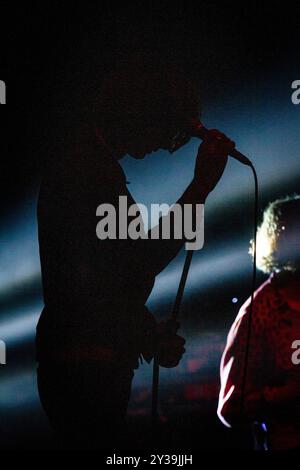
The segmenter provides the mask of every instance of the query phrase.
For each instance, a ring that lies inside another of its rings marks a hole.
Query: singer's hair
[[[97,90],[91,107],[96,120],[99,124],[109,128],[113,126],[131,126],[137,129],[144,125],[149,126],[178,126],[190,116],[198,116],[200,111],[200,99],[199,86],[179,64],[171,63],[155,63],[135,60],[131,60],[116,67],[103,77],[102,81]]]
[[[263,214],[263,220],[257,231],[257,267],[262,271],[266,273],[285,271],[294,271],[299,269],[300,265],[300,195],[294,195],[273,201],[268,205]],[[249,253],[253,255],[254,246],[253,245],[253,240],[251,240]]]

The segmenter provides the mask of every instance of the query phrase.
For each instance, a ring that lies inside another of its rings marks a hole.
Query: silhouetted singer
[[[38,386],[41,402],[52,425],[64,447],[95,448],[122,444],[124,440],[126,413],[134,370],[138,367],[140,355],[150,362],[156,347],[160,344],[160,366],[173,367],[178,364],[184,351],[184,339],[177,334],[178,325],[170,332],[165,324],[158,325],[145,304],[154,284],[155,276],[163,270],[184,245],[185,239],[113,239],[99,240],[96,235],[96,208],[102,203],[112,203],[117,209],[119,195],[127,195],[129,204],[135,203],[127,187],[125,175],[118,161],[126,154],[138,159],[158,149],[170,149],[173,139],[180,131],[187,130],[191,118],[198,116],[200,106],[197,87],[178,66],[151,66],[129,63],[106,75],[96,91],[88,122],[82,122],[82,117],[78,115],[76,131],[60,143],[58,152],[47,160],[39,194],[38,209],[39,240],[44,300],[44,308],[37,327]],[[177,204],[204,203],[208,194],[213,190],[224,171],[228,154],[234,147],[234,143],[216,130],[212,130],[199,148],[194,175]]]

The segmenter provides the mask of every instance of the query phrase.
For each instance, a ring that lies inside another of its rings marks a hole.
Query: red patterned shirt
[[[266,421],[268,426],[270,447],[275,449],[296,447],[300,447],[300,366],[297,351],[300,345],[300,275],[291,273],[272,274],[267,281],[255,292],[251,325],[247,371],[244,391],[243,406],[241,397],[244,371],[251,299],[250,297],[241,308],[229,332],[226,345],[221,362],[221,387],[219,399],[218,416],[225,425],[229,426],[248,421]]]

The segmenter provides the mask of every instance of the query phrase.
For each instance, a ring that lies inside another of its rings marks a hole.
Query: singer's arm
[[[234,143],[223,134],[215,130],[211,130],[207,139],[203,141],[199,147],[195,166],[194,177],[182,195],[176,202],[180,207],[183,213],[186,204],[192,205],[193,220],[195,220],[197,208],[199,211],[199,204],[204,204],[208,195],[213,191],[221,177],[226,166],[228,153],[234,148]],[[133,248],[134,253],[133,258],[139,260],[139,266],[143,265],[143,272],[150,276],[155,276],[162,271],[177,254],[187,240],[183,237],[179,239],[174,238],[174,219],[170,210],[168,214],[160,218],[158,225],[148,232],[146,240],[141,239],[137,240]],[[170,224],[171,239],[154,239],[153,236],[159,229],[163,223]]]

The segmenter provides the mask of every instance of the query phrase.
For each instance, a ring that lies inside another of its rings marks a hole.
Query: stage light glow
[[[213,254],[205,254],[204,250],[195,256],[192,262],[186,286],[185,294],[187,295],[199,290],[199,293],[208,287],[216,287],[217,284],[227,282],[233,277],[249,272],[249,284],[251,281],[251,261],[249,256],[246,251],[244,242],[237,244],[233,244],[233,248],[223,247],[217,251],[214,250]],[[154,288],[148,300],[148,304],[151,309],[173,296],[175,298],[176,291],[180,278],[183,265],[177,262],[172,264],[159,275],[157,276]]]
[[[0,334],[1,338],[8,346],[13,347],[18,343],[27,340],[33,339],[35,334],[35,330],[39,316],[41,312],[42,308],[42,303],[37,301],[37,304],[23,306],[10,312],[10,315],[8,314],[5,319],[1,319],[0,324]]]
[[[24,202],[22,206],[10,216],[0,228],[0,264],[1,268],[0,273],[0,296],[8,293],[13,287],[22,288],[22,284],[39,273],[40,269],[37,231],[36,210],[36,200],[32,199]]]
[[[1,381],[0,398],[0,406],[2,410],[11,411],[17,411],[18,409],[34,405],[37,406],[39,402],[38,394],[36,384],[36,371],[32,368],[28,368],[25,370],[19,370],[15,371],[8,376],[2,377]]]

